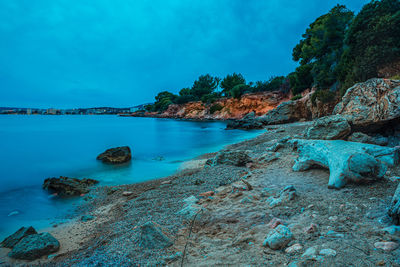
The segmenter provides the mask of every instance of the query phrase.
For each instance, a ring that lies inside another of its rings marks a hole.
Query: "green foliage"
[[[197,100],[201,100],[204,95],[208,95],[213,93],[214,91],[218,86],[219,82],[219,78],[215,77],[210,76],[212,75],[207,74],[205,75],[201,75],[194,83],[191,89],[191,93],[195,98]]]
[[[241,96],[245,93],[250,91],[250,87],[248,85],[242,84],[240,84],[235,86],[230,90],[229,95],[229,96],[237,99],[241,98]]]
[[[151,111],[156,112],[162,112],[166,110],[170,104],[173,104],[177,97],[176,95],[172,93],[167,91],[162,91],[164,92],[161,92],[155,97],[156,101],[152,106],[151,109]]]
[[[390,78],[390,79],[395,80],[400,80],[400,74],[399,74],[397,75],[396,75]]]
[[[205,103],[209,104],[214,102],[220,98],[221,97],[219,93],[215,92],[205,95],[202,96],[201,99],[202,102]]]
[[[335,101],[336,97],[336,93],[329,90],[317,90],[311,97],[311,101],[313,105],[316,105],[316,101],[317,99],[323,103],[325,104],[328,103]]]
[[[225,96],[229,96],[229,92],[237,85],[242,84],[246,84],[245,78],[240,74],[232,73],[234,74],[229,74],[221,81],[220,86],[222,88],[222,92]]]
[[[223,106],[219,104],[215,104],[211,106],[210,109],[210,114],[214,114],[214,113],[223,109]]]
[[[302,96],[303,95],[299,94],[294,96],[290,99],[293,101],[297,100],[302,98]]]
[[[257,81],[253,87],[252,91],[254,92],[271,91],[287,91],[288,88],[289,87],[284,85],[287,83],[287,78],[283,76],[278,76],[276,77],[272,77],[267,81]]]
[[[357,16],[354,19],[347,32],[345,41],[346,47],[346,52],[342,56],[338,74],[343,91],[355,83],[364,81],[370,78],[378,76],[378,69],[383,66],[400,57],[400,0],[382,0],[380,1],[372,1],[364,6]]]
[[[326,14],[319,17],[307,28],[302,40],[297,44],[293,50],[293,59],[300,62],[300,66],[296,69],[295,73],[290,76],[290,82],[293,94],[296,94],[314,85],[320,88],[327,88],[333,85],[336,81],[336,67],[343,53],[343,45],[345,37],[345,32],[350,24],[353,17],[353,12],[349,11],[344,5],[337,5]]]

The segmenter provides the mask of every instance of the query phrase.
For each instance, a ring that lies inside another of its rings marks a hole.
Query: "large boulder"
[[[4,239],[1,243],[2,246],[8,248],[12,248],[20,241],[27,236],[34,234],[37,234],[36,230],[31,226],[29,227],[22,227],[17,231],[13,234]]]
[[[127,162],[131,160],[131,151],[129,147],[127,146],[122,146],[124,147],[119,147],[108,149],[104,152],[97,156],[97,160],[100,160],[105,163],[115,164],[119,164]]]
[[[311,114],[304,109],[304,105],[302,101],[297,100],[295,101],[291,101],[285,102],[281,104],[276,108],[270,111],[264,116],[260,118],[261,122],[266,125],[273,124],[280,124],[293,122],[298,121],[301,119],[311,119]]]
[[[317,165],[329,169],[330,175],[328,185],[329,188],[341,188],[348,182],[365,182],[383,177],[387,170],[387,166],[393,166],[399,162],[400,156],[400,147],[393,148],[361,143],[351,142],[340,140],[310,140],[294,139],[289,141],[299,151],[299,156],[293,167],[293,171],[303,171],[311,168]]]
[[[263,128],[263,124],[256,116],[255,112],[253,111],[244,116],[242,119],[238,120],[230,120],[227,125],[227,129],[259,129]]]
[[[351,132],[351,127],[347,120],[343,116],[339,115],[335,115],[333,116],[329,116],[323,117],[314,121],[312,125],[306,131],[306,139],[322,139],[326,140],[343,139],[347,137]]]
[[[399,184],[392,198],[392,200],[388,211],[388,215],[392,218],[393,223],[397,225],[400,225],[400,184]]]
[[[224,151],[217,152],[219,153],[212,159],[208,160],[206,164],[209,165],[213,166],[218,165],[227,165],[242,166],[246,166],[246,164],[252,161],[251,158],[246,151],[242,151],[240,150],[236,151],[224,150]]]
[[[170,246],[173,244],[169,237],[165,234],[160,226],[151,221],[148,222],[141,226],[140,231],[141,229],[141,237],[140,246],[142,246],[149,249],[162,249]]]
[[[60,178],[49,178],[45,179],[43,185],[43,189],[47,190],[51,192],[56,193],[60,196],[77,196],[88,193],[90,189],[90,187],[98,183],[98,181],[93,179],[81,179],[65,177],[61,176]]]
[[[358,83],[347,90],[340,103],[338,103],[334,109],[333,114],[339,114],[345,116],[352,125],[354,130],[359,131],[367,131],[378,130],[388,124],[400,120],[400,80],[394,80],[374,78],[361,83]]]
[[[52,236],[51,234],[47,233],[41,233],[39,234],[35,234],[29,235],[24,238],[16,244],[9,254],[10,258],[29,260],[34,260],[39,258],[45,255],[49,255],[50,254],[58,251],[60,247],[59,241]]]

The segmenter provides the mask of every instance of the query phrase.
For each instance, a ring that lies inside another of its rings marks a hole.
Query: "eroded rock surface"
[[[31,226],[29,227],[22,227],[17,231],[13,234],[4,239],[1,243],[2,246],[8,248],[12,248],[20,241],[27,236],[34,234],[37,234],[36,230]]]
[[[129,147],[127,146],[122,146],[124,147],[119,147],[108,149],[104,152],[97,156],[97,160],[102,160],[102,162],[106,163],[115,164],[119,164],[127,162],[131,160],[131,151]]]
[[[227,150],[219,152],[213,159],[212,159],[207,162],[207,165],[211,165],[212,166],[224,164],[225,165],[244,166],[248,163],[252,161],[251,158],[246,151],[234,151]]]
[[[51,192],[56,193],[60,196],[77,196],[88,193],[90,189],[90,187],[98,183],[98,181],[93,179],[81,179],[65,177],[61,176],[60,178],[49,178],[45,179],[43,185],[43,189],[47,190]]]
[[[58,251],[60,247],[58,240],[54,238],[51,234],[47,233],[42,233],[36,234],[29,235],[24,238],[19,242],[14,247],[9,254],[10,257],[17,259],[32,260],[37,259],[45,255],[49,255],[50,254]]]
[[[364,182],[376,179],[382,178],[386,172],[388,166],[393,166],[399,162],[399,148],[391,148],[374,145],[351,142],[340,140],[308,140],[294,139],[289,142],[295,146],[299,152],[299,156],[293,167],[293,171],[304,171],[316,165],[329,169],[330,173],[328,187],[333,188],[341,188],[348,182]]]
[[[306,134],[306,139],[319,139],[328,140],[343,139],[347,137],[351,132],[351,127],[346,118],[340,115],[336,115],[330,116],[323,117],[314,121],[312,126],[307,129]]]

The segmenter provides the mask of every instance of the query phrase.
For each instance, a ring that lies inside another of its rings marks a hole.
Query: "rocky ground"
[[[302,138],[309,122],[269,126],[265,133],[256,138],[229,146],[227,150],[244,152],[246,154],[206,154],[186,164],[184,169],[172,176],[139,184],[110,187],[98,187],[85,196],[86,203],[79,207],[80,216],[70,222],[46,230],[60,241],[60,251],[48,257],[31,262],[12,260],[5,256],[9,249],[0,250],[0,261],[1,265],[86,266],[129,266],[158,265],[181,266],[183,256],[183,266],[265,266],[400,266],[398,245],[399,237],[386,214],[390,201],[398,182],[393,177],[400,176],[399,167],[391,168],[385,178],[373,183],[361,184],[348,184],[340,190],[328,189],[329,170],[313,169],[303,172],[295,172],[291,170],[298,155],[291,146],[281,144],[280,139]]]

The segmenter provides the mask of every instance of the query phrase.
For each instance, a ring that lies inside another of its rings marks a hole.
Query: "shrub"
[[[293,101],[297,100],[302,98],[302,95],[300,94],[298,94],[294,96],[290,99]]]
[[[223,109],[223,106],[219,104],[215,104],[211,106],[210,109],[210,114],[214,114],[214,113]]]

